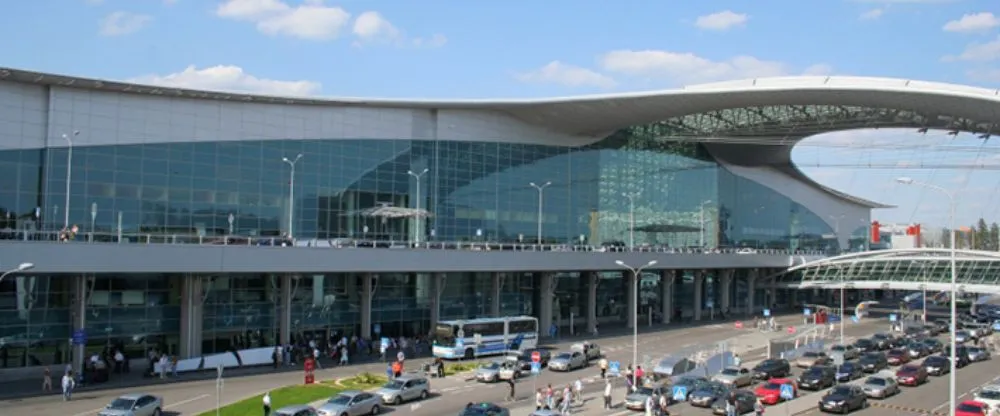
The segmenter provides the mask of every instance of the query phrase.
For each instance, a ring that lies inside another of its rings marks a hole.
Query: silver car
[[[669,396],[671,392],[664,382],[657,382],[650,385],[637,388],[632,393],[627,395],[625,399],[625,407],[630,410],[644,411],[647,398],[652,397],[660,396],[665,394]]]
[[[578,343],[574,344],[569,348],[573,351],[578,351],[583,352],[586,356],[588,360],[593,360],[600,359],[602,356],[601,348],[596,344],[588,341]]]
[[[553,371],[570,371],[587,367],[590,363],[582,352],[582,351],[561,352],[549,362],[548,368]]]
[[[886,374],[880,374],[868,377],[862,385],[862,389],[867,397],[877,399],[884,399],[900,392],[899,386],[894,376],[890,373]]]
[[[859,358],[860,354],[859,350],[855,346],[851,345],[835,345],[830,349],[833,354],[840,354],[843,360],[847,361]]]
[[[317,416],[316,410],[311,407],[307,405],[293,405],[281,408],[272,413],[275,416]]]
[[[796,360],[796,366],[802,368],[807,368],[819,365],[824,365],[828,364],[832,361],[825,352],[817,351],[806,351],[801,357]]]
[[[380,397],[383,403],[389,403],[394,405],[398,405],[408,401],[426,399],[429,395],[430,384],[428,378],[417,376],[404,376],[406,375],[391,380],[381,388],[375,392],[376,396]]]
[[[752,384],[753,378],[751,373],[747,368],[729,367],[722,370],[720,373],[713,377],[713,380],[729,386],[740,387],[748,386]]]
[[[97,414],[100,416],[159,416],[162,414],[163,404],[162,399],[152,395],[140,393],[123,395],[115,399]]]
[[[970,362],[975,362],[986,361],[991,359],[991,355],[988,349],[977,347],[971,346],[965,348],[968,352],[968,357]]]
[[[379,414],[381,410],[380,405],[382,400],[377,396],[368,392],[356,391],[345,391],[331,398],[316,410],[319,416],[349,416],[372,415]]]
[[[505,360],[498,360],[482,365],[475,370],[475,380],[479,382],[488,382],[486,383],[496,382],[501,380],[501,372],[506,364]]]

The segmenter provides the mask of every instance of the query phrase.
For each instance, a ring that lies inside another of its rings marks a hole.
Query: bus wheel
[[[464,353],[464,359],[466,360],[470,360],[474,359],[474,354],[472,349],[466,349]]]

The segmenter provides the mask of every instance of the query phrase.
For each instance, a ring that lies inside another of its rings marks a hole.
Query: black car
[[[509,416],[510,414],[509,410],[493,403],[485,403],[470,403],[460,412],[458,416]]]
[[[930,336],[926,329],[921,326],[910,326],[905,328],[903,332],[904,337],[912,339],[917,339],[915,338]]]
[[[830,366],[815,366],[807,369],[798,379],[799,388],[806,390],[818,390],[836,385],[836,372],[834,367]]]
[[[744,390],[735,390],[730,393],[735,395],[736,401],[737,414],[743,415],[744,414],[752,413],[755,409],[756,397],[752,391]],[[727,397],[718,398],[712,405],[712,413],[718,415],[725,415]]]
[[[854,342],[854,346],[860,353],[864,353],[877,350],[878,348],[876,342],[870,339],[866,338],[862,338]]]
[[[967,347],[960,345],[956,347],[956,368],[962,368],[970,364],[971,362],[969,359],[969,352]],[[939,355],[950,359],[950,345],[945,345]]]
[[[863,373],[862,367],[860,363],[850,362],[845,362],[836,368],[836,382],[848,382],[862,377]]]
[[[936,328],[939,334],[943,333],[951,331],[950,330],[950,322],[947,320],[936,320],[932,323]]]
[[[915,359],[927,356],[932,353],[930,349],[927,344],[922,341],[914,341],[907,344],[906,346],[909,352],[910,358]]]
[[[886,350],[892,348],[895,338],[891,335],[883,333],[875,333],[871,338],[875,345],[878,350]]]
[[[753,375],[755,379],[762,380],[766,380],[772,378],[777,378],[786,377],[791,374],[791,367],[788,361],[784,359],[769,359],[760,363],[753,368]]]
[[[935,338],[929,338],[922,341],[928,348],[932,353],[940,352],[943,348],[943,343],[939,340]]]
[[[921,364],[930,376],[941,376],[950,372],[950,358],[939,356],[929,356]]]
[[[854,410],[863,409],[867,407],[867,397],[861,387],[856,385],[839,385],[832,389],[819,400],[818,406],[821,411],[826,412],[847,413]]]
[[[930,336],[936,336],[942,333],[937,326],[932,323],[929,323],[922,326],[926,333]]]
[[[870,352],[861,356],[857,363],[862,367],[862,370],[866,373],[875,373],[889,366],[886,356],[880,352]]]

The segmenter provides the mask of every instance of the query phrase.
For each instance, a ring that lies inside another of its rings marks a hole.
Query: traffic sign
[[[894,314],[890,314],[889,317],[890,322],[896,322],[898,319],[897,314],[893,313]]]
[[[789,400],[794,399],[794,390],[791,384],[782,384],[780,390],[780,396],[782,399]]]
[[[72,336],[72,345],[85,345],[87,340],[86,331],[82,329],[78,329],[73,331]]]
[[[621,364],[617,361],[613,361],[609,363],[609,370],[612,376],[617,376],[620,374],[620,370]]]
[[[812,314],[812,312],[810,308],[804,308],[803,313],[806,316],[808,316]]]
[[[380,340],[380,353],[385,353],[389,347],[391,342],[389,338],[387,337],[382,337]]]
[[[536,375],[540,374],[541,369],[541,365],[540,362],[532,362],[531,365],[531,374]]]
[[[672,389],[672,399],[675,401],[682,402],[687,400],[687,386],[681,386],[675,385]]]
[[[531,359],[532,363],[540,363],[541,356],[539,351],[533,351],[531,355]]]
[[[771,312],[770,309],[764,309],[763,312],[763,316],[765,317],[769,317],[771,316]]]
[[[744,325],[743,322],[739,321],[735,322],[735,328],[738,329],[743,329]]]

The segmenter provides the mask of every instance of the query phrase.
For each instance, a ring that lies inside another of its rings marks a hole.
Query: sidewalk
[[[75,393],[89,392],[150,386],[157,386],[196,381],[211,380],[217,378],[214,369],[192,372],[180,373],[175,377],[164,379],[144,377],[140,371],[119,375],[113,374],[109,382],[76,387]],[[338,367],[329,359],[323,360],[324,367],[323,374],[324,378],[348,377],[361,372],[369,372],[380,374],[384,371],[384,365],[376,356],[367,356],[344,367]],[[37,381],[27,380],[6,381],[0,382],[0,401],[36,397],[60,395],[56,388],[52,393],[41,393],[41,376]],[[603,331],[597,336],[588,335],[562,336],[542,341],[542,347],[554,347],[559,344],[566,344],[586,340],[598,341],[602,339],[631,335],[633,330],[621,326],[616,328]],[[276,369],[269,366],[262,366],[225,369],[224,376],[228,379],[273,374],[283,374],[302,371],[302,366],[283,366]],[[639,326],[638,331],[639,335],[686,328],[723,324],[732,324],[737,319],[730,319],[725,321],[719,320],[648,326]],[[411,358],[418,359],[430,358],[430,350]],[[784,321],[788,315],[776,315],[776,319]],[[389,356],[393,356],[395,352],[391,351]],[[59,381],[54,379],[54,384]]]

